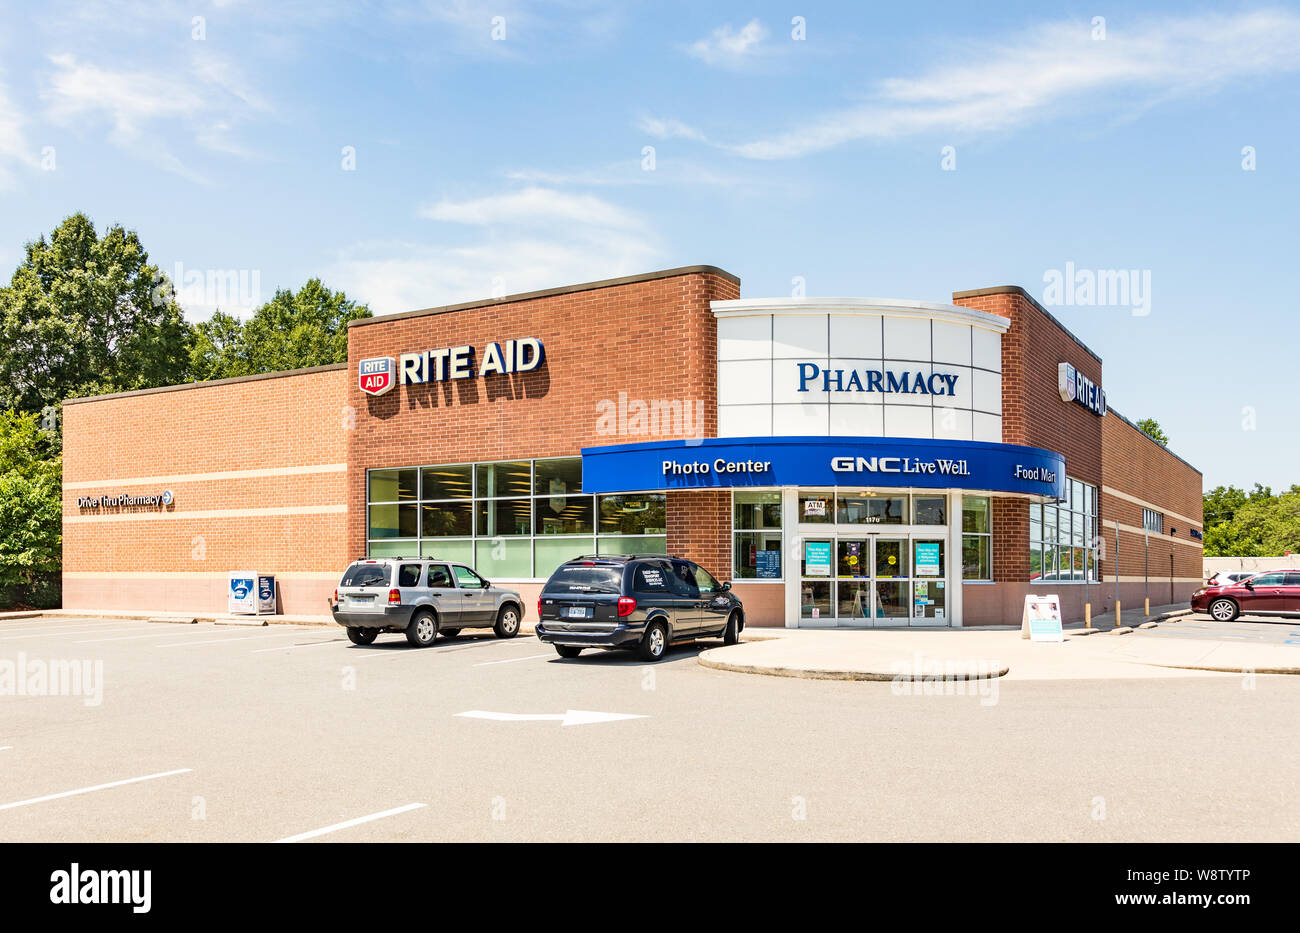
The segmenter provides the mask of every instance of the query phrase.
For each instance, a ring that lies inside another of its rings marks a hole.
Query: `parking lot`
[[[967,695],[903,696],[888,683],[847,683],[762,677],[704,669],[693,647],[674,648],[664,662],[646,666],[631,655],[593,652],[568,662],[531,637],[464,636],[418,651],[393,634],[368,647],[353,646],[338,628],[277,625],[261,628],[64,618],[0,622],[0,659],[29,672],[0,699],[0,841],[146,841],[1079,839],[1291,839],[1300,833],[1294,786],[1300,752],[1275,737],[1293,732],[1300,678],[1261,676],[1249,691],[1231,674],[1137,680],[1004,683],[992,703]],[[80,695],[47,696],[51,681],[35,675],[86,661]],[[1183,622],[1153,637],[1196,637],[1201,623]]]
[[[1196,613],[1180,619],[1175,624],[1163,625],[1148,631],[1159,637],[1198,638],[1215,640],[1223,639],[1286,645],[1300,648],[1300,619],[1252,615],[1243,615],[1233,622],[1223,623],[1215,621],[1208,614]]]

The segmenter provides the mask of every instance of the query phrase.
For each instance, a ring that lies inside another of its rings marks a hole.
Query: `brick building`
[[[1101,361],[1020,288],[1010,287],[955,293],[952,304],[870,299],[740,299],[738,279],[715,267],[696,266],[353,322],[346,365],[67,401],[65,405],[64,605],[71,608],[210,612],[224,609],[228,574],[246,569],[276,574],[280,612],[321,614],[342,569],[357,555],[435,555],[468,563],[490,579],[520,588],[529,606],[557,563],[582,553],[666,552],[692,558],[734,586],[755,625],[966,625],[1017,622],[1026,593],[1059,592],[1067,618],[1109,608],[1115,591],[1130,605],[1149,589],[1154,603],[1185,600],[1200,582],[1201,478],[1199,472],[1148,438],[1105,405]]]

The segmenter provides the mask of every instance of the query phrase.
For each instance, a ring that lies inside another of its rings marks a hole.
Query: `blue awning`
[[[1065,460],[1062,454],[1039,448],[999,443],[904,438],[807,436],[781,437],[717,438],[661,441],[582,448],[583,493],[685,489],[785,486],[836,486],[954,488],[1028,494],[1063,499],[1065,492]]]

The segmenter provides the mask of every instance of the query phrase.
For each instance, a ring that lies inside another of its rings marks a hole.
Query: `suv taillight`
[[[338,589],[334,588],[333,601],[337,605],[339,601]]]
[[[388,604],[391,606],[397,606],[401,605],[400,591],[395,588],[389,589],[388,598]]]
[[[542,599],[539,595],[537,606],[538,619],[540,620],[542,616]]]
[[[619,597],[617,607],[617,613],[618,617],[625,617],[631,614],[636,608],[636,600],[632,597]]]

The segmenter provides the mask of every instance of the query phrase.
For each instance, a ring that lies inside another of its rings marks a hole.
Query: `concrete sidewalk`
[[[1107,626],[1087,632],[1080,625],[1067,627],[1063,643],[1034,643],[1022,638],[1018,627],[950,629],[885,629],[863,630],[754,629],[746,631],[743,644],[706,650],[699,655],[699,663],[707,667],[736,672],[817,679],[886,681],[943,679],[970,680],[1003,677],[1009,680],[1145,678],[1262,674],[1300,674],[1300,652],[1282,645],[1199,638],[1195,640],[1159,637],[1129,625],[1115,629],[1112,615]],[[1169,625],[1186,616],[1185,607],[1165,607],[1179,615],[1154,614],[1148,621],[1139,607],[1131,618],[1125,613],[1125,623]]]

